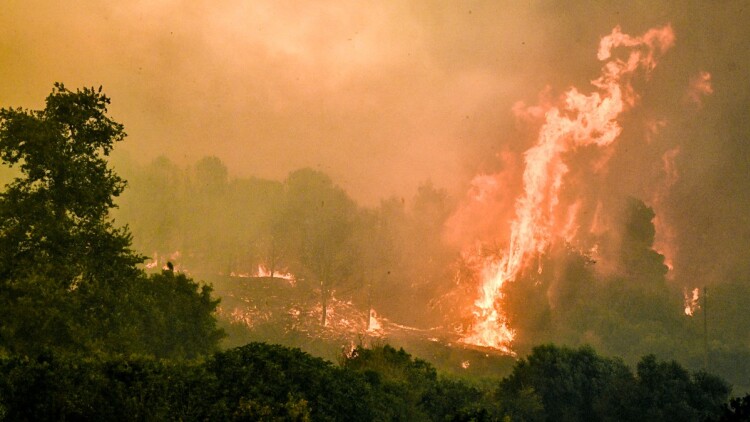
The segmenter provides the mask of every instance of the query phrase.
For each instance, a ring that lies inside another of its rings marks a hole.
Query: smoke
[[[385,276],[385,291],[398,291],[398,282],[417,286],[406,296],[381,297],[396,312],[408,316],[410,306],[424,297],[447,297],[432,304],[444,314],[469,305],[463,295],[476,295],[476,282],[465,277],[454,294],[451,273],[460,251],[490,244],[488,256],[507,246],[516,199],[522,190],[523,153],[534,145],[546,111],[572,86],[588,88],[601,69],[595,55],[600,39],[619,25],[624,33],[639,34],[670,23],[676,44],[646,79],[632,81],[638,105],[623,115],[618,143],[606,151],[584,150],[566,158],[575,189],[561,190],[563,238],[598,238],[600,250],[587,252],[595,263],[583,280],[625,276],[621,260],[631,197],[654,209],[654,250],[666,258],[668,282],[678,290],[748,281],[750,240],[750,141],[750,32],[750,9],[743,0],[724,1],[719,4],[695,1],[621,2],[496,1],[442,2],[302,3],[294,1],[158,1],[110,2],[9,0],[0,9],[0,104],[38,108],[55,80],[72,87],[101,84],[112,99],[111,114],[125,125],[129,138],[115,151],[134,192],[122,201],[121,221],[130,223],[142,253],[168,256],[182,244],[199,245],[219,257],[182,255],[184,260],[204,260],[211,271],[253,271],[267,248],[248,243],[266,230],[261,222],[274,212],[246,196],[277,198],[289,173],[305,166],[324,172],[359,204],[395,219],[393,241],[403,259],[388,266],[406,277]],[[517,296],[544,300],[558,313],[575,289],[562,281],[568,278],[561,264],[545,290]],[[410,204],[425,179],[433,182],[432,208],[417,218]],[[202,162],[207,173],[216,177],[212,185],[198,186],[192,165],[208,155],[219,160]],[[581,265],[576,255],[557,250],[558,261]],[[552,318],[541,306],[537,323]],[[657,256],[645,259],[658,275]],[[231,254],[248,269],[224,260]],[[572,243],[571,247],[581,252],[588,245]]]

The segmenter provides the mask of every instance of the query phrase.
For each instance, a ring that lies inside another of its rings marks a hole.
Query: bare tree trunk
[[[327,322],[327,298],[326,283],[323,281],[321,281],[321,292],[322,314],[322,318],[321,323],[323,327],[325,327]]]
[[[275,239],[272,239],[271,244],[271,255],[270,270],[271,278],[272,282],[274,280],[275,268],[276,261],[275,244]]]
[[[367,315],[367,323],[366,330],[370,330],[371,326],[372,312],[372,287],[373,289],[372,277],[368,277],[368,299],[367,310],[368,308]]]

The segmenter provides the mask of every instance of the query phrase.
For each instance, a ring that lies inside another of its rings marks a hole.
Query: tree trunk
[[[368,292],[367,303],[368,301],[367,307],[368,311],[367,312],[367,321],[366,330],[369,331],[371,327],[372,311],[372,287],[373,289],[372,277],[368,277]]]
[[[322,318],[321,323],[323,327],[325,327],[327,322],[327,298],[326,283],[322,281],[321,282],[321,292],[322,314]]]
[[[273,239],[271,245],[271,253],[270,272],[272,282],[274,280],[275,268],[276,259],[275,248],[275,239]]]

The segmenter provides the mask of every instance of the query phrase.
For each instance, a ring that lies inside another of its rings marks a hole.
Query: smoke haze
[[[227,163],[233,175],[281,178],[292,169],[309,166],[328,172],[358,199],[373,203],[383,196],[412,192],[419,182],[428,179],[459,192],[485,158],[490,160],[501,148],[524,149],[513,134],[509,110],[517,100],[532,101],[547,84],[559,93],[570,85],[584,85],[596,75],[598,64],[590,59],[599,38],[619,23],[628,33],[639,33],[651,26],[673,22],[680,52],[671,59],[675,66],[665,70],[670,80],[653,89],[681,92],[700,69],[729,71],[734,76],[741,75],[747,40],[741,24],[743,2],[728,2],[719,7],[643,2],[626,7],[600,2],[574,6],[551,2],[477,2],[436,5],[432,2],[393,2],[350,5],[334,2],[312,5],[284,2],[201,1],[79,2],[8,1],[1,12],[0,97],[4,103],[32,106],[45,94],[52,81],[59,80],[71,86],[102,85],[115,100],[111,110],[129,128],[129,142],[122,148],[142,158],[167,154],[187,163],[206,155],[216,155]],[[718,84],[730,75],[714,75]]]
[[[437,208],[411,220],[425,221],[419,237],[403,228],[403,251],[422,249],[414,238],[445,242],[447,251],[423,252],[407,281],[422,273],[442,277],[458,252],[476,242],[507,242],[515,201],[522,189],[523,153],[534,145],[545,111],[572,85],[587,94],[603,63],[595,58],[599,40],[618,25],[631,36],[669,24],[675,32],[675,44],[646,79],[633,81],[639,104],[622,116],[622,136],[606,152],[580,151],[568,157],[574,187],[560,194],[577,213],[581,228],[601,237],[609,227],[608,242],[619,251],[626,242],[633,197],[654,209],[654,248],[673,269],[665,276],[680,289],[733,282],[748,286],[750,270],[750,138],[750,5],[745,1],[574,2],[530,1],[311,3],[292,1],[76,1],[6,0],[0,8],[0,104],[38,108],[55,80],[72,87],[102,85],[112,100],[111,115],[124,124],[129,137],[116,151],[134,190],[152,198],[172,185],[162,184],[149,191],[144,186],[153,182],[143,169],[172,178],[199,162],[238,192],[281,192],[290,172],[307,167],[325,173],[358,204],[374,208],[384,198],[396,198],[380,206],[383,213],[394,212],[420,192]],[[147,232],[134,221],[135,245],[167,251],[185,234]],[[233,223],[203,228],[192,244],[219,242],[214,234],[239,230]],[[548,306],[559,307],[566,289],[548,275]],[[638,244],[637,253],[659,278],[658,260]],[[136,212],[139,202],[133,199],[123,207],[124,216],[152,223]],[[622,275],[620,263],[598,262],[599,272]],[[185,220],[175,215],[173,221],[187,221],[182,230],[206,221],[202,215]],[[603,170],[574,164],[606,161]],[[559,260],[584,265],[558,250]],[[237,239],[224,242],[225,250],[237,250]],[[461,293],[476,295],[476,282]],[[247,234],[262,231],[248,222]],[[392,305],[407,307],[412,297]],[[155,210],[171,203],[163,197]],[[208,209],[215,199],[206,197],[204,207]],[[258,215],[273,214],[259,206]],[[162,155],[170,161],[152,161]],[[641,221],[650,215],[641,209]]]

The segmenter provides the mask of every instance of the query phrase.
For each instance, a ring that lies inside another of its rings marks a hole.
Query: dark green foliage
[[[104,158],[125,135],[122,126],[106,116],[109,99],[99,91],[88,89],[72,92],[57,83],[43,110],[0,109],[0,156],[4,164],[20,167],[22,176],[10,183],[0,197],[1,237],[0,277],[4,279],[20,279],[32,274],[52,278],[62,288],[99,282],[108,277],[135,274],[134,264],[141,262],[141,257],[129,250],[130,237],[126,230],[115,228],[107,218],[115,198],[124,190],[125,182],[110,170]]]
[[[511,375],[501,382],[498,395],[506,412],[518,420],[576,421],[588,420],[633,421],[661,421],[665,420],[700,421],[719,415],[729,394],[729,386],[718,377],[701,372],[691,374],[675,362],[658,362],[653,355],[644,357],[638,365],[636,376],[621,361],[598,356],[591,348],[585,347],[575,350],[547,345],[534,348],[529,358],[520,360]]]
[[[144,354],[150,354],[162,358],[186,358],[191,359],[216,351],[218,342],[224,335],[218,327],[214,314],[219,301],[211,297],[212,290],[210,286],[200,285],[183,274],[165,270],[160,274],[154,274],[140,279],[131,285],[127,300],[114,305],[119,317],[121,326],[116,335],[108,337],[108,342],[114,343],[129,342],[129,344],[120,344],[121,350]]]
[[[500,396],[509,399],[507,404],[509,413],[522,419],[539,420],[543,414],[545,420],[566,421],[620,419],[608,413],[622,406],[609,401],[619,396],[614,390],[624,390],[629,384],[633,384],[633,376],[623,362],[598,357],[591,347],[574,350],[549,345],[535,348],[529,357],[518,362],[512,374],[501,383],[499,391]],[[544,414],[540,410],[539,402],[543,406]]]
[[[436,371],[432,365],[420,359],[415,359],[402,349],[397,350],[389,345],[370,348],[357,347],[342,363],[343,368],[363,374],[373,389],[374,404],[380,419],[409,421],[426,420],[490,420],[495,413],[484,392],[461,381],[439,378]]]
[[[42,421],[47,420],[106,420],[110,421],[145,420],[195,420],[205,418],[212,411],[205,401],[215,389],[215,381],[203,366],[187,363],[173,363],[146,358],[131,358],[127,359],[63,358],[46,355],[35,359],[19,358],[0,360],[0,370],[4,376],[0,384],[0,407],[8,420]]]
[[[439,377],[431,365],[389,345],[370,349],[358,348],[338,366],[295,349],[261,343],[252,343],[242,347],[218,353],[204,361],[173,361],[142,357],[81,357],[42,355],[32,359],[27,357],[0,358],[0,419],[27,421],[62,420],[153,420],[392,421],[500,421],[619,421],[676,420],[680,421],[739,420],[747,414],[748,398],[732,400],[731,407],[724,405],[729,391],[722,380],[704,373],[690,374],[673,362],[659,362],[650,356],[643,359],[635,377],[621,361],[600,357],[589,348],[574,350],[549,346],[538,347],[528,358],[519,361],[512,375],[502,381],[497,390],[477,387],[464,381]]]
[[[639,385],[637,400],[637,407],[643,411],[641,420],[659,421],[664,420],[703,420],[720,413],[723,404],[728,398],[731,389],[725,382],[719,378],[704,372],[699,372],[691,375],[676,362],[658,362],[652,354],[643,358],[637,365],[637,374]]]
[[[41,421],[70,419],[79,420],[297,420],[377,420],[371,409],[370,389],[361,376],[335,367],[331,363],[310,356],[296,349],[253,343],[244,347],[217,354],[205,362],[155,360],[151,358],[60,359],[47,356],[36,359],[20,358],[0,360],[0,414],[9,420]]]
[[[293,412],[308,413],[315,420],[369,420],[373,418],[368,397],[368,389],[362,377],[335,367],[329,362],[311,356],[299,350],[261,343],[252,343],[245,346],[217,354],[206,364],[219,381],[217,393],[222,406],[233,410],[234,414],[250,418],[254,412],[266,412],[269,417],[284,419],[291,417]]]
[[[108,169],[104,158],[124,136],[123,127],[106,116],[108,97],[93,89],[72,92],[57,83],[43,110],[0,109],[0,156],[5,165],[18,166],[21,174],[0,195],[0,318],[4,321],[0,335],[0,345],[10,350],[36,353],[46,347],[80,349],[84,332],[102,316],[102,293],[113,294],[121,280],[137,276],[135,265],[143,259],[129,249],[130,237],[126,229],[116,229],[107,218],[114,198],[122,192],[125,182]]]
[[[199,286],[183,275],[165,274],[148,278],[137,266],[144,258],[131,249],[131,237],[127,227],[116,227],[110,216],[115,198],[123,192],[126,183],[110,169],[106,159],[115,144],[125,138],[124,127],[107,116],[108,98],[101,91],[87,88],[73,92],[56,83],[43,110],[0,109],[0,157],[4,164],[19,169],[19,174],[0,195],[0,352],[33,356],[49,353],[138,353],[172,357],[194,357],[214,350],[222,333],[216,329],[213,315],[217,302],[210,298],[211,288]]]
[[[743,397],[737,397],[730,400],[729,404],[724,404],[721,416],[715,420],[719,422],[745,422],[750,420],[750,394]]]

